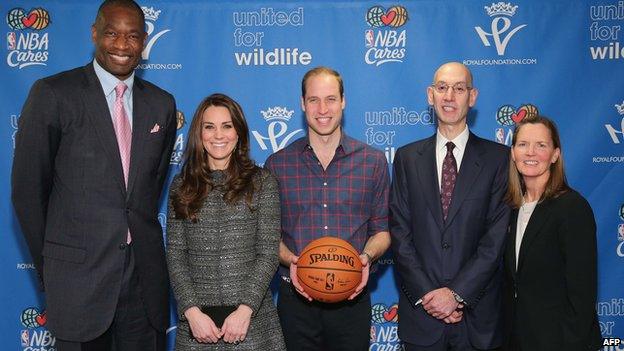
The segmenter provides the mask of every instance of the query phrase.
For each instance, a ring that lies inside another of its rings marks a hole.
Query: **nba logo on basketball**
[[[7,35],[7,49],[10,50],[15,50],[16,48],[16,36],[15,32],[8,32]]]
[[[26,347],[30,346],[29,339],[30,341],[29,331],[27,330],[22,330],[20,335],[21,345],[22,347]]]
[[[369,48],[374,46],[374,33],[372,29],[369,29],[365,31],[365,47]]]
[[[333,290],[335,277],[334,273],[327,273],[326,280],[325,290]]]

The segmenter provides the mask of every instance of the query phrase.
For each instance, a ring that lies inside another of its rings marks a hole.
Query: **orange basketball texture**
[[[333,303],[343,301],[353,293],[361,281],[362,271],[362,266],[359,255],[353,246],[344,240],[333,237],[323,237],[309,243],[303,250],[299,257],[297,265],[297,275],[299,282],[307,294],[315,300],[328,303]]]

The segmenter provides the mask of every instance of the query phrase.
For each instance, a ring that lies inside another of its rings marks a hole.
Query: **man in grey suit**
[[[168,317],[168,282],[161,227],[157,219],[159,198],[167,172],[176,129],[175,102],[170,94],[135,75],[134,70],[139,62],[146,37],[143,12],[132,0],[106,0],[100,7],[91,33],[95,47],[95,61],[84,66],[36,81],[24,105],[19,122],[12,176],[12,199],[17,216],[46,294],[48,327],[56,337],[58,350],[164,350]]]
[[[399,308],[399,335],[407,351],[480,350],[496,349],[502,344],[501,321],[501,301],[502,251],[507,229],[510,211],[503,201],[507,186],[509,148],[478,137],[469,131],[467,121],[469,109],[475,104],[478,92],[473,86],[472,75],[466,66],[456,62],[450,62],[439,67],[427,92],[428,100],[434,108],[437,121],[437,133],[431,137],[400,147],[395,156],[393,180],[390,195],[390,228],[397,271],[402,280]]]

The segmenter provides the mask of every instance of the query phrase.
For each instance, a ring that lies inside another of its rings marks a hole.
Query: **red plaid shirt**
[[[278,178],[281,198],[282,241],[296,256],[312,240],[325,236],[339,237],[349,242],[361,253],[369,236],[388,229],[388,207],[389,175],[386,159],[382,152],[343,134],[340,143],[332,160],[325,171],[314,153],[307,137],[300,138],[285,148],[275,153],[268,158],[264,166]],[[289,275],[282,270],[282,275]]]

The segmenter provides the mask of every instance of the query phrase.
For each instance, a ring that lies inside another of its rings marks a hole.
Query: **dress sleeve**
[[[184,312],[189,308],[193,306],[198,306],[198,300],[196,296],[190,275],[188,261],[188,254],[186,226],[184,224],[184,220],[176,219],[172,203],[172,196],[178,189],[181,183],[181,178],[177,175],[173,180],[169,194],[168,205],[167,228],[167,244],[166,253],[169,273],[172,289],[177,302],[179,318],[185,320]]]
[[[255,260],[249,271],[249,286],[246,293],[242,299],[242,303],[252,308],[254,317],[256,315],[262,301],[267,293],[270,282],[275,273],[278,266],[278,252],[280,236],[280,217],[281,219],[279,191],[277,180],[266,170],[261,170],[261,187],[259,191],[257,199],[258,203],[257,209],[258,213],[256,226]]]

